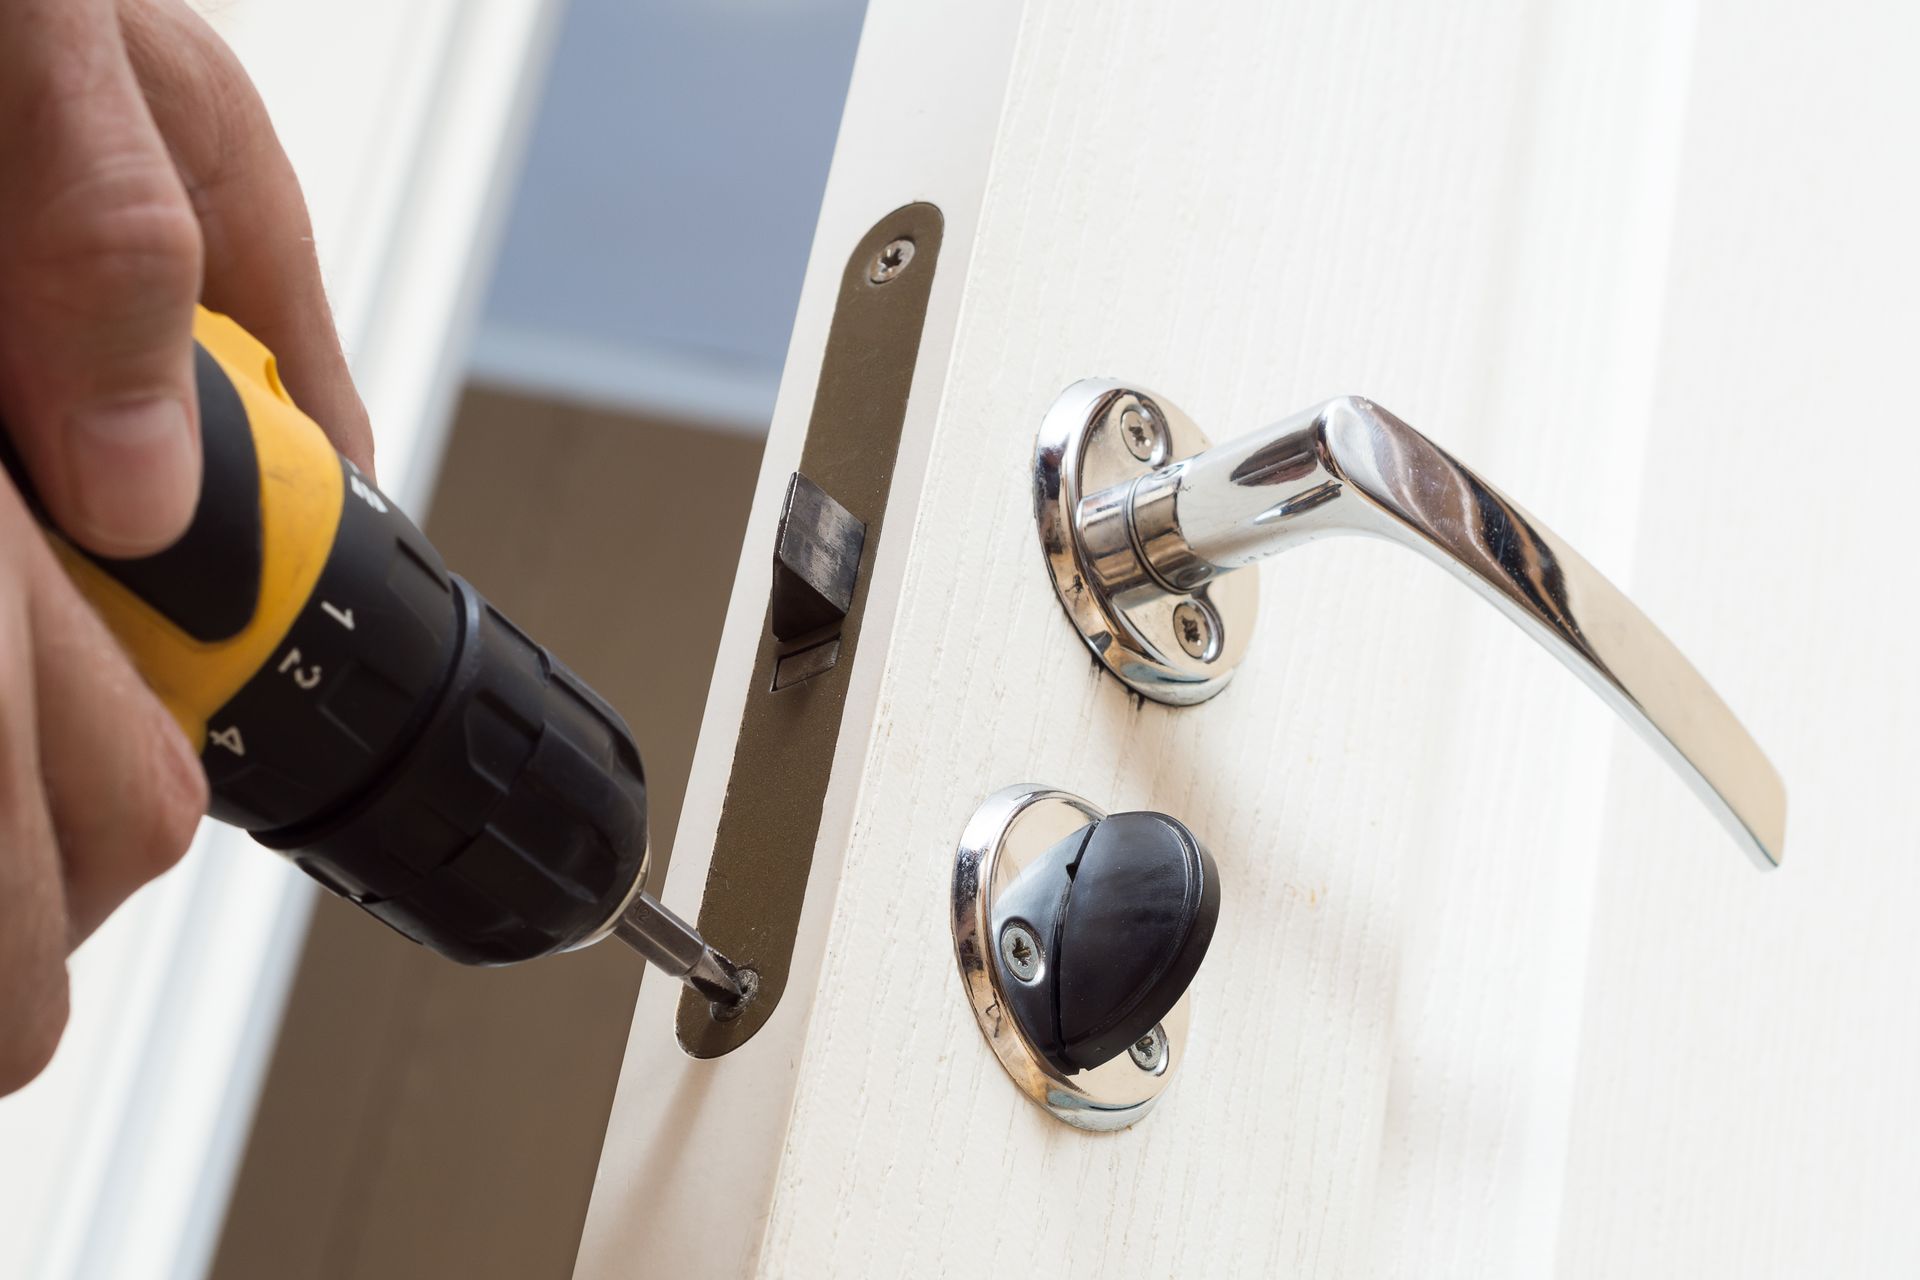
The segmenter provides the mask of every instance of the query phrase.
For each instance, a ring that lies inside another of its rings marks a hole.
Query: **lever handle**
[[[1416,549],[1467,583],[1559,658],[1659,750],[1763,869],[1780,863],[1787,801],[1779,775],[1718,694],[1646,616],[1565,542],[1433,442],[1378,405],[1358,397],[1337,398],[1237,440],[1167,463],[1178,437],[1198,434],[1179,412],[1145,393],[1098,383],[1079,385],[1080,450],[1058,450],[1080,480],[1090,470],[1115,471],[1102,429],[1122,445],[1145,422],[1152,468],[1081,495],[1053,469],[1055,505],[1042,494],[1042,530],[1058,586],[1062,586],[1060,551],[1069,551],[1086,600],[1064,602],[1081,627],[1092,606],[1111,627],[1094,647],[1105,663],[1144,695],[1187,702],[1216,691],[1244,643],[1252,607],[1244,597],[1231,607],[1220,595],[1236,569],[1295,545],[1333,534],[1368,534]],[[1228,647],[1220,633],[1242,631]]]

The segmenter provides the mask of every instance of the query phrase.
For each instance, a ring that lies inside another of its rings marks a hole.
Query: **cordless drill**
[[[56,554],[190,740],[199,746],[210,785],[212,815],[284,854],[315,880],[413,940],[464,964],[503,965],[576,948],[612,933],[725,1009],[738,1003],[748,981],[644,889],[649,854],[643,765],[626,724],[601,698],[448,569],[422,532],[299,411],[279,381],[272,354],[233,320],[201,308],[194,327],[204,478],[190,527],[171,547],[139,559],[91,555],[58,535],[2,432],[0,450],[14,483],[49,531]]]

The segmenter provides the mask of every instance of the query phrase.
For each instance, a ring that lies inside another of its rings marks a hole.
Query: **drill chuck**
[[[456,576],[447,576],[444,602],[452,632],[444,678],[418,702],[418,726],[359,787],[304,821],[254,832],[256,838],[400,932],[460,962],[501,965],[571,948],[601,933],[646,873],[647,807],[641,761],[624,723],[601,699]]]

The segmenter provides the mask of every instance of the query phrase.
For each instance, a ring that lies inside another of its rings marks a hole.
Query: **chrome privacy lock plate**
[[[1119,1130],[1139,1120],[1166,1089],[1186,1052],[1189,986],[1211,940],[1221,900],[1218,873],[1208,852],[1182,824],[1160,813],[1108,814],[1076,794],[1025,783],[995,792],[974,812],[957,849],[952,886],[952,923],[956,958],[965,992],[987,1043],[1020,1090],[1063,1122],[1088,1130]]]

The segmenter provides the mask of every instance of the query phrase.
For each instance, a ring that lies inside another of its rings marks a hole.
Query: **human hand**
[[[197,300],[232,316],[278,354],[283,383],[349,458],[371,473],[373,440],[331,323],[302,194],[255,90],[230,50],[179,0],[0,0],[0,417],[54,523],[73,541],[102,556],[140,556],[166,547],[187,528],[199,493],[201,460],[190,334]],[[195,752],[58,565],[16,491],[0,482],[0,1094],[30,1081],[49,1060],[67,1020],[66,956],[136,889],[179,859],[206,807],[206,782]]]

